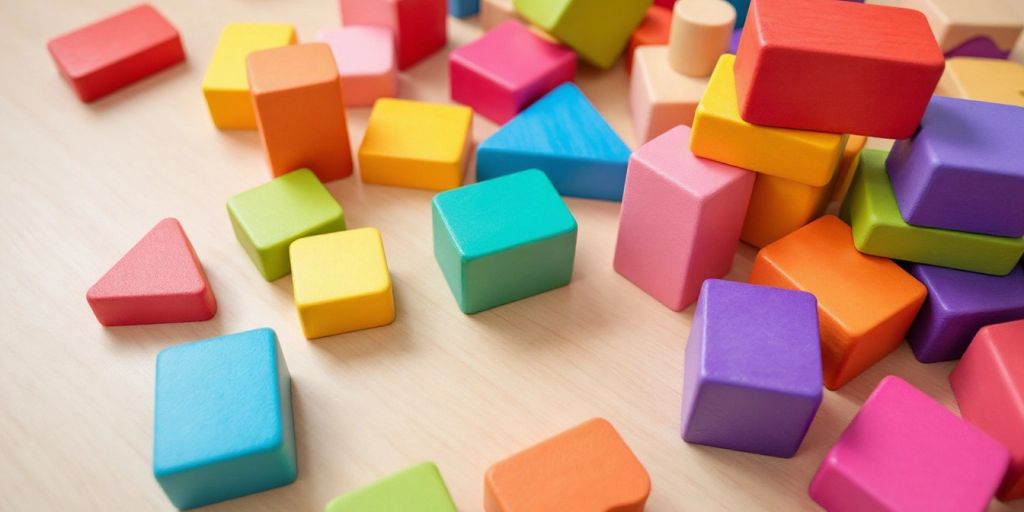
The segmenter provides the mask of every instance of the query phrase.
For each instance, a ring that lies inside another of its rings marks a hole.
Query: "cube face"
[[[339,0],[342,22],[346,26],[381,26],[394,32],[398,70],[405,70],[444,47],[447,41],[447,30],[446,25],[447,9],[446,0]]]
[[[410,511],[457,512],[439,470],[433,462],[425,462],[413,466],[360,489],[334,499],[326,505],[325,512],[406,512]]]
[[[1006,61],[987,58],[957,57],[947,60],[946,69],[937,90],[937,95],[1024,107],[1024,97],[1020,93],[1024,88],[1024,65],[1013,61]]]
[[[264,328],[172,347],[161,351],[157,359],[153,465],[154,474],[173,504],[180,509],[198,507],[288,484],[295,480],[297,469],[291,402],[290,377],[274,332]]]
[[[696,109],[706,89],[708,81],[706,78],[694,78],[675,72],[668,63],[668,46],[644,46],[637,48],[634,57],[635,66],[630,83],[630,106],[637,141],[647,142],[681,124],[687,126],[692,126]]]
[[[741,240],[755,247],[764,247],[813,221],[824,212],[828,204],[833,184],[817,187],[787,179],[758,173],[755,181],[741,235]]]
[[[394,37],[390,31],[382,27],[366,26],[346,26],[320,31],[318,39],[330,46],[335,59],[342,87],[345,105],[352,107],[372,106],[375,101],[382,97],[392,97],[398,95],[398,76],[395,58]]]
[[[573,0],[515,0],[515,7],[519,14],[574,49],[580,57],[599,68],[606,69],[612,66],[625,47],[633,31],[645,17],[646,11],[652,4],[652,0],[593,0],[589,1]]]
[[[970,4],[965,4],[952,0],[910,0],[903,5],[918,10],[924,13],[946,57],[971,56],[992,59],[1007,59],[1024,27],[1024,23],[1011,4],[997,0],[978,0]]]

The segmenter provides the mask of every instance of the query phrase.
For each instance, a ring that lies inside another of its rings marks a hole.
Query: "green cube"
[[[625,48],[633,32],[646,16],[646,11],[652,4],[652,0],[515,0],[514,7],[521,16],[544,30],[574,50],[581,58],[598,67],[606,69],[611,67]]]
[[[289,245],[295,240],[308,236],[346,230],[343,209],[314,174],[309,169],[300,169],[232,197],[227,201],[227,209],[237,238],[266,281],[272,281],[290,274]]]
[[[885,167],[887,152],[875,150],[864,150],[849,192],[839,215],[851,225],[855,244],[858,250],[864,253],[895,259],[993,275],[1006,275],[1012,270],[1024,253],[1024,238],[1011,238],[908,225],[901,215]]]
[[[324,512],[456,512],[456,508],[436,465],[430,462],[424,462],[397,473],[372,484],[337,498],[327,504]]]
[[[475,313],[566,285],[572,278],[577,232],[576,221],[545,174],[538,170],[532,169],[439,193],[433,200],[433,231],[435,256],[461,310],[468,314]]]

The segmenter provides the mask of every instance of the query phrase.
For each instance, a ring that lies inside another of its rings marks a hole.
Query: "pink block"
[[[623,197],[614,264],[615,270],[672,310],[682,310],[697,300],[702,283],[705,279],[723,277],[731,268],[756,174],[732,166],[696,157],[689,150],[690,128],[678,126],[637,149],[630,158]]]
[[[574,79],[576,58],[574,53],[566,47],[540,38],[517,20],[509,20],[502,23],[477,40],[452,51],[449,57],[451,94],[453,100],[470,106],[478,113],[498,123],[504,123],[557,86]]]
[[[810,486],[810,496],[829,512],[857,512],[869,510],[949,512],[984,511],[990,502],[1007,466],[1009,455],[1005,447],[985,433],[961,419],[930,397],[898,377],[890,376],[882,380],[825,458]]]
[[[319,33],[318,39],[330,46],[338,68],[343,92],[344,104],[348,106],[371,106],[379,97],[396,97],[398,89],[398,77],[395,58],[393,34],[386,28],[369,26],[348,26],[324,30]]]
[[[398,70],[405,70],[443,48],[447,41],[447,0],[339,0],[342,24],[346,26],[377,26],[387,28],[393,32]]]

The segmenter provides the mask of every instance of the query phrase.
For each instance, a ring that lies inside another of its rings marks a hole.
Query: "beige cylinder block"
[[[705,77],[711,75],[720,55],[727,51],[736,17],[735,7],[724,0],[678,0],[674,6],[672,23],[670,31],[668,59],[670,66],[679,73],[693,77]]]

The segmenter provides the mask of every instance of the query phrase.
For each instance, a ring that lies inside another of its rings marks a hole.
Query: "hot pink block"
[[[371,106],[379,97],[396,97],[398,89],[398,76],[395,58],[394,39],[392,32],[385,28],[369,26],[345,26],[321,31],[318,39],[330,46],[338,68],[343,91],[344,105],[349,106]]]
[[[690,128],[678,126],[637,149],[630,158],[622,204],[614,264],[615,270],[672,310],[681,310],[696,301],[703,281],[724,276],[731,268],[756,174],[732,166],[696,157],[689,151]]]
[[[867,510],[951,512],[986,510],[1007,466],[1009,455],[1005,447],[985,433],[961,419],[937,402],[902,379],[890,375],[882,380],[826,457],[811,483],[810,496],[829,512],[863,511]]]
[[[452,51],[449,57],[451,94],[453,100],[472,107],[476,112],[497,123],[504,123],[559,85],[574,80],[576,58],[574,53],[566,47],[540,38],[519,21],[509,20],[499,25],[477,40]]]

